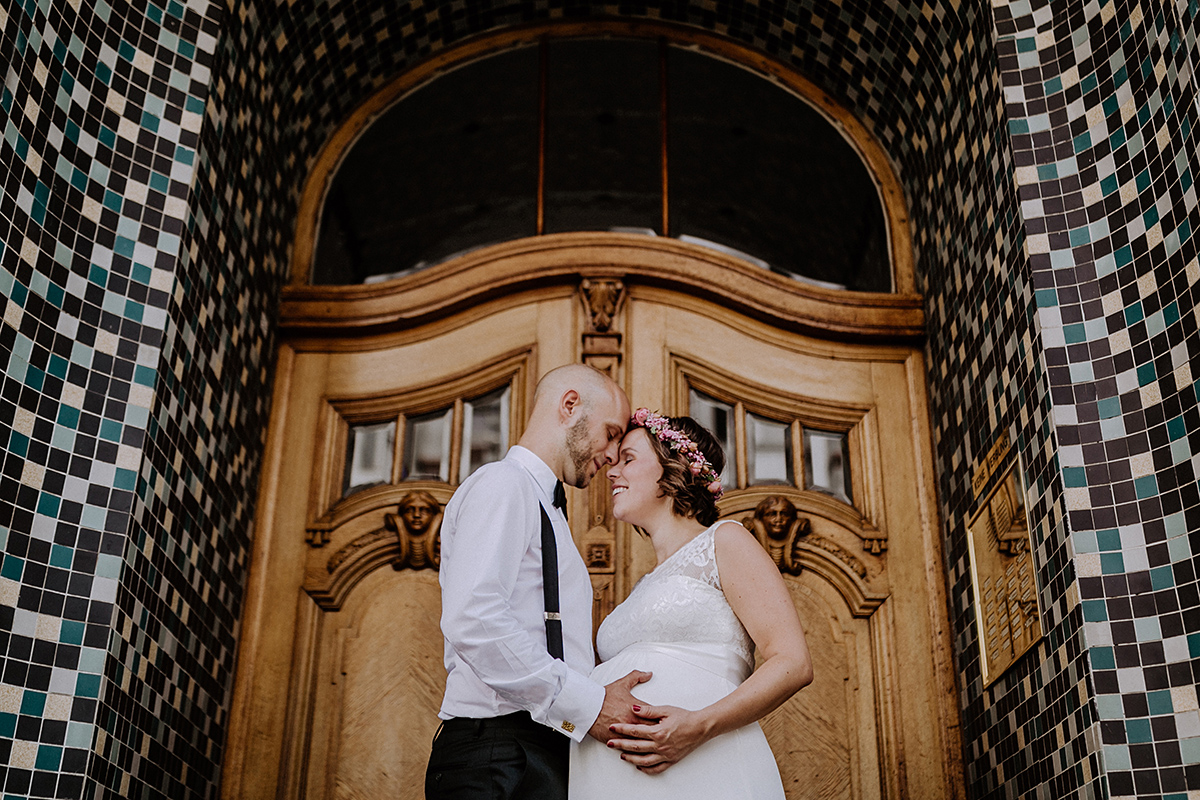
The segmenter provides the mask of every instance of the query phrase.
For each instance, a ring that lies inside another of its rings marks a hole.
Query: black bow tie
[[[553,505],[563,513],[565,519],[567,516],[565,491],[561,481],[556,481],[553,497]]]

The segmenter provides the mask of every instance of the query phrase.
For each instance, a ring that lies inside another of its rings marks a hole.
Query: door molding
[[[472,309],[478,314],[491,301],[511,302],[515,294],[553,287],[575,292],[582,279],[618,279],[628,287],[648,286],[667,287],[699,297],[780,328],[825,338],[862,342],[917,343],[925,334],[925,319],[922,296],[914,293],[872,293],[825,289],[796,281],[711,249],[666,238],[621,233],[587,232],[543,235],[490,246],[408,276],[377,284],[346,286],[291,285],[282,290],[280,333],[288,338],[313,339],[353,336],[385,338],[389,335]]]

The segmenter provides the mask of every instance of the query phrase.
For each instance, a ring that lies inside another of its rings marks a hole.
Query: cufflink
[[[575,725],[568,721],[564,720],[561,725],[562,729],[569,733],[573,733],[575,729]]]

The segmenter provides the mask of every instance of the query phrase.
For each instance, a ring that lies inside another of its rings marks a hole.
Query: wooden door
[[[764,321],[682,286],[637,279],[665,262],[658,250],[578,251],[550,285],[528,251],[509,254],[534,278],[521,290],[444,312],[435,310],[403,329],[316,335],[300,326],[282,347],[222,792],[238,798],[418,798],[444,682],[437,579],[439,510],[476,463],[500,455],[520,434],[538,375],[559,364],[583,361],[604,369],[625,386],[633,404],[703,417],[718,426],[732,456],[721,512],[752,527],[780,566],[804,623],[815,660],[816,682],[763,722],[791,798],[957,797],[955,719],[928,452],[920,352],[911,345],[836,344]],[[571,492],[575,539],[592,573],[598,622],[654,562],[649,544],[609,515],[607,482],[600,478],[589,492]],[[750,270],[714,256],[704,263],[691,256],[674,266],[681,280],[702,280],[707,269]],[[443,277],[451,283],[505,274],[503,253]]]

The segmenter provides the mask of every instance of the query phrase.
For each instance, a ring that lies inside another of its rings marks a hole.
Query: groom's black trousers
[[[444,721],[434,739],[425,782],[425,800],[565,800],[567,796],[567,779],[570,741],[567,737],[533,721],[528,712],[519,712],[494,718],[480,719],[457,718]]]

